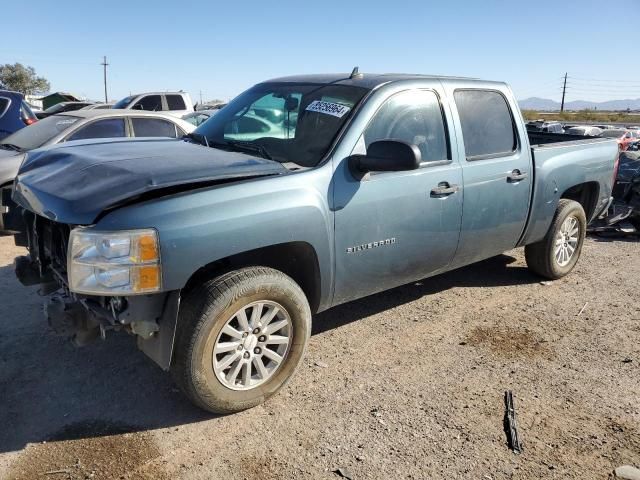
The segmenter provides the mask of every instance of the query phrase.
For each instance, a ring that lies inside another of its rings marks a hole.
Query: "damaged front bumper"
[[[84,345],[100,337],[104,338],[110,330],[121,330],[136,335],[139,348],[165,370],[170,367],[180,299],[180,290],[128,296],[103,296],[78,294],[70,291],[66,268],[66,257],[71,226],[54,222],[22,209],[24,228],[16,237],[16,242],[24,236],[30,255],[17,257],[14,263],[17,278],[25,286],[40,285],[39,294],[49,296],[45,306],[45,314],[49,324],[56,333],[72,338],[76,345]]]

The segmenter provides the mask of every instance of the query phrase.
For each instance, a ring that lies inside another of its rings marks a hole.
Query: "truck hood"
[[[213,149],[176,139],[149,139],[115,140],[72,142],[30,152],[18,173],[13,196],[14,201],[27,209],[57,222],[84,225],[93,223],[102,212],[153,191],[162,196],[162,190],[172,192],[214,184],[220,182],[287,173],[287,169],[277,162],[254,157],[246,154]]]
[[[23,160],[26,153],[0,149],[0,186],[13,181]]]

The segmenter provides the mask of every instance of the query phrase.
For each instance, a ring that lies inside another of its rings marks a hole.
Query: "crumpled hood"
[[[202,185],[219,181],[288,173],[280,163],[241,153],[223,151],[175,139],[149,139],[115,140],[73,142],[31,151],[18,173],[13,199],[26,209],[61,223],[78,224],[90,224],[106,209],[148,192],[184,185]]]
[[[26,153],[9,150],[0,149],[0,186],[13,181],[23,160]]]

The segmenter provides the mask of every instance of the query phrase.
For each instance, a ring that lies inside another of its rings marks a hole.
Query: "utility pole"
[[[199,94],[200,105],[202,105],[203,101],[202,96],[202,89],[201,91],[200,89]]]
[[[103,62],[100,64],[103,66],[104,80],[104,91],[105,103],[108,103],[107,86],[107,66],[109,65],[107,62],[106,56],[103,57]]]
[[[560,112],[562,113],[564,110],[565,96],[566,92],[567,72],[566,72],[564,77],[564,81],[562,94],[562,98]]]

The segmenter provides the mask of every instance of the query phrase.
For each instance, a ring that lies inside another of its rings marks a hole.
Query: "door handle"
[[[524,172],[522,172],[518,169],[514,169],[507,177],[507,182],[512,183],[518,182],[526,178],[527,178],[528,174]]]
[[[447,182],[440,182],[437,187],[431,189],[431,197],[443,197],[451,195],[455,193],[459,190],[459,186],[455,184],[450,184]]]

